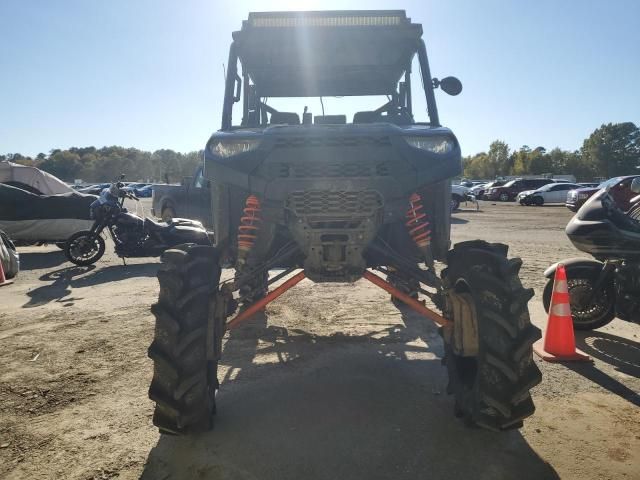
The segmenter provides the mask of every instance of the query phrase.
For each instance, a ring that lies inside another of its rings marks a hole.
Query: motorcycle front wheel
[[[64,251],[66,258],[71,262],[79,266],[85,266],[90,265],[98,261],[103,255],[105,251],[105,243],[102,237],[89,231],[80,231],[72,235],[67,242]]]
[[[591,272],[581,269],[574,271],[568,268],[567,272],[571,311],[574,328],[578,330],[592,330],[603,326],[611,322],[615,317],[615,291],[613,281],[601,287],[597,293],[593,294],[593,286],[596,280],[598,272]],[[547,283],[543,292],[543,306],[548,314],[553,288],[553,277]]]

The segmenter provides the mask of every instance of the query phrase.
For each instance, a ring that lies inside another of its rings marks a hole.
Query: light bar
[[[301,15],[295,16],[265,16],[251,15],[250,21],[251,27],[275,28],[298,27],[340,27],[363,26],[396,26],[407,22],[405,17],[399,15],[345,16],[305,16]]]

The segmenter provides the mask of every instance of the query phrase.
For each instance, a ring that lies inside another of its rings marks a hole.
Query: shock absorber
[[[255,244],[262,220],[260,216],[261,208],[259,199],[254,194],[247,197],[238,229],[237,241],[238,249],[238,263],[244,263],[248,254],[253,248]]]
[[[417,246],[423,250],[425,250],[429,247],[431,240],[431,234],[430,225],[426,214],[423,210],[422,197],[417,193],[413,193],[409,199],[409,207],[406,213],[406,226],[409,234]]]

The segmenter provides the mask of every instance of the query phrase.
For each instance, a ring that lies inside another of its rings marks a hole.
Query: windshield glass
[[[513,186],[516,181],[517,180],[512,180],[508,182],[503,185],[505,187],[509,187]]]
[[[367,95],[365,85],[361,95],[356,84],[353,88],[355,94],[340,96],[270,96],[260,95],[260,84],[253,84],[251,78],[243,75],[244,79],[239,100],[232,105],[233,124],[237,127],[264,127],[274,125],[327,125],[381,123],[389,123],[400,125],[429,122],[426,97],[420,74],[420,65],[418,57],[414,56],[408,69],[403,74],[389,94]]]
[[[601,183],[597,188],[602,189],[602,188],[606,188],[615,184],[621,181],[622,177],[615,177]]]

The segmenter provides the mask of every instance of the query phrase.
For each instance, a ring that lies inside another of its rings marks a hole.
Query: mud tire
[[[148,350],[148,355],[154,362],[154,371],[148,397],[155,402],[153,422],[162,433],[181,435],[201,432],[212,429],[215,410],[215,395],[219,387],[217,376],[217,361],[207,360],[207,336],[208,316],[220,278],[220,270],[217,250],[213,247],[184,244],[165,251],[161,258],[162,264],[158,273],[160,288],[158,302],[151,309],[156,319],[154,339]]]
[[[523,420],[533,414],[535,409],[529,390],[541,382],[541,374],[533,359],[532,344],[541,337],[540,330],[531,324],[527,304],[533,295],[533,290],[523,288],[518,275],[522,262],[519,258],[507,259],[507,246],[502,244],[492,244],[482,241],[471,241],[457,244],[448,254],[448,267],[441,273],[445,288],[470,293],[475,302],[478,325],[479,344],[478,355],[474,357],[463,357],[455,354],[450,344],[445,341],[445,357],[443,361],[447,368],[449,376],[448,393],[455,395],[455,414],[462,417],[467,425],[478,426],[496,431],[520,428]]]

